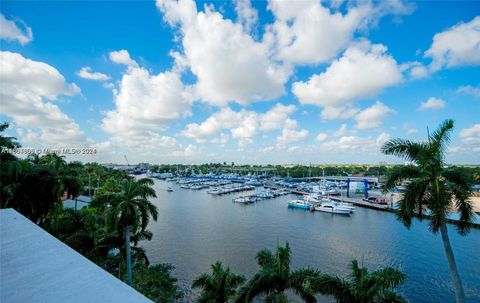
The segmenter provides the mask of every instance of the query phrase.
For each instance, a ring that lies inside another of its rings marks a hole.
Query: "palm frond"
[[[377,302],[380,303],[408,303],[409,301],[400,294],[392,291],[386,290],[388,291],[384,291],[384,292]]]
[[[383,144],[381,148],[381,152],[388,155],[392,155],[400,157],[405,159],[409,161],[420,163],[425,160],[425,156],[428,146],[424,143],[415,142],[408,140],[397,138],[390,140]]]
[[[203,273],[205,274],[201,274],[200,276],[193,280],[192,284],[192,288],[200,288],[205,289],[211,287],[210,276],[209,274]]]
[[[275,258],[271,251],[267,249],[263,249],[257,253],[256,258],[257,262],[262,268],[269,267],[273,266],[275,259]]]
[[[254,275],[254,276],[245,286],[240,289],[238,298],[237,298],[236,302],[250,302],[255,297],[262,294],[267,294],[275,290],[275,281],[276,283],[275,275],[269,273],[264,271]]]
[[[397,185],[397,183],[402,181],[417,177],[421,174],[419,170],[416,166],[412,165],[407,165],[403,166],[399,166],[395,167],[393,171],[388,175],[384,187],[387,191],[393,188]]]
[[[289,282],[287,287],[293,289],[295,293],[301,297],[305,302],[310,303],[316,302],[316,297],[315,299],[314,293],[309,286],[310,286],[310,280],[319,276],[318,271],[311,269],[298,269],[290,274]]]
[[[314,293],[319,293],[325,295],[332,296],[336,298],[338,302],[346,303],[349,302],[355,302],[355,298],[352,292],[352,287],[350,283],[338,277],[324,274],[321,274],[315,277],[310,280],[310,287]]]
[[[387,267],[371,273],[371,275],[375,281],[375,284],[379,286],[380,288],[385,289],[396,288],[400,285],[406,281],[406,275],[400,271],[391,267]]]
[[[396,212],[397,218],[408,228],[411,226],[412,218],[416,215],[421,219],[423,216],[424,207],[428,205],[427,200],[429,196],[427,190],[429,185],[428,181],[421,178],[412,180],[407,186],[406,190],[399,202],[399,206]]]
[[[435,131],[431,134],[429,139],[432,149],[432,150],[441,155],[444,153],[446,145],[450,142],[450,138],[451,130],[453,129],[454,125],[454,121],[450,119],[448,119],[443,121]]]

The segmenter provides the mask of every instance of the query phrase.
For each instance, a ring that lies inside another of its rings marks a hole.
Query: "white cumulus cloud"
[[[352,38],[355,31],[359,26],[363,18],[370,14],[370,6],[355,7],[351,8],[345,15],[341,13],[331,13],[330,9],[321,4],[320,1],[292,1],[270,0],[268,6],[275,18],[275,22],[268,28],[268,32],[274,37],[275,45],[275,49],[280,59],[295,64],[309,64],[325,62],[336,56],[338,52],[347,47]]]
[[[243,109],[239,111],[235,111],[228,107],[223,108],[201,123],[189,123],[180,134],[185,137],[193,139],[198,143],[202,143],[206,142],[206,138],[212,137],[222,130],[230,131],[231,137],[238,140],[242,146],[252,143],[254,138],[260,134],[275,130],[283,129],[287,124],[291,126],[294,120],[290,119],[289,115],[296,111],[296,107],[292,105],[275,104],[271,109],[264,113],[260,113]]]
[[[309,65],[323,63],[335,58],[337,54],[347,48],[354,36],[355,32],[362,31],[371,26],[375,26],[380,18],[388,14],[401,15],[410,14],[413,10],[413,6],[400,1],[361,1],[349,3],[345,12],[337,10],[339,2],[319,1],[295,1],[270,0],[267,6],[275,18],[274,22],[266,28],[266,39],[272,42],[274,51],[279,59],[292,64]]]
[[[164,15],[164,19],[170,24],[179,28],[179,36],[183,49],[184,62],[196,77],[195,91],[197,96],[204,101],[216,105],[224,106],[230,102],[236,102],[243,104],[277,98],[285,93],[284,85],[288,80],[292,70],[272,60],[265,43],[255,41],[249,34],[244,31],[241,23],[236,23],[223,17],[220,13],[214,10],[212,6],[206,5],[203,12],[197,10],[195,2],[188,0],[177,1],[157,0],[157,6]]]
[[[461,140],[459,146],[453,147],[449,150],[452,152],[471,152],[476,153],[480,153],[480,124],[475,124],[471,126],[463,129],[459,133]]]
[[[109,57],[112,62],[119,64],[135,67],[139,65],[132,59],[131,58],[129,53],[125,50],[120,50],[118,51],[114,51],[109,53]]]
[[[472,65],[476,66],[480,64],[480,15],[470,21],[465,23],[460,23],[442,32],[435,34],[432,44],[429,49],[425,52],[425,57],[433,59],[429,67],[432,71],[436,71],[444,67],[450,68],[452,67]]]
[[[245,29],[247,32],[251,32],[253,28],[258,21],[258,13],[256,9],[252,7],[252,5],[251,0],[234,0],[235,8],[238,18],[243,25]]]
[[[359,111],[359,109],[355,107],[351,106],[347,105],[349,106],[342,106],[338,107],[328,106],[323,109],[321,113],[321,118],[325,120],[346,120],[351,118],[355,116]]]
[[[476,97],[480,97],[480,86],[475,87],[470,85],[465,85],[467,86],[462,86],[457,89],[456,92],[456,93],[460,94],[464,94],[469,95]]]
[[[347,131],[348,131],[347,124],[342,124],[338,130],[333,133],[333,136],[337,137],[341,137],[346,135]]]
[[[330,140],[326,141],[321,144],[321,148],[324,150],[333,152],[337,153],[341,153],[364,152],[371,154],[379,154],[380,147],[390,138],[388,134],[383,132],[376,137],[369,136],[367,137],[356,136],[352,135],[348,136],[343,136],[339,138],[334,140]]]
[[[166,71],[155,75],[137,64],[126,51],[110,52],[110,57],[114,63],[124,64],[128,66],[119,84],[118,92],[114,97],[115,109],[106,112],[102,124],[102,129],[111,135],[114,143],[120,145],[140,146],[148,144],[152,146],[173,147],[176,143],[174,139],[169,137],[160,135],[159,132],[163,130],[173,121],[191,115],[191,107],[192,97],[187,88],[182,82],[178,73],[173,71]]]
[[[377,101],[374,105],[363,110],[359,112],[355,119],[357,123],[355,128],[362,129],[372,129],[379,128],[387,117],[389,113],[393,112],[393,110],[381,102]]]
[[[326,133],[321,132],[316,136],[315,140],[318,142],[324,141],[328,136]]]
[[[309,132],[305,129],[300,129],[296,120],[288,119],[286,122],[281,134],[276,138],[277,144],[278,149],[288,148],[291,144],[303,141],[308,137]]]
[[[312,104],[324,107],[342,107],[350,104],[356,100],[374,96],[380,93],[383,89],[401,82],[403,78],[400,70],[394,58],[387,54],[387,48],[380,44],[372,44],[364,40],[348,48],[345,52],[342,57],[332,63],[324,73],[312,75],[307,82],[294,82],[292,90],[302,104]]]
[[[427,101],[423,102],[421,102],[419,109],[420,110],[437,110],[441,109],[445,107],[445,101],[441,99],[433,97],[429,97]]]
[[[23,45],[33,40],[33,34],[31,28],[24,23],[21,19],[15,18],[14,20],[10,20],[6,19],[4,15],[0,13],[0,39],[8,40],[13,41],[18,41],[22,45]]]
[[[106,81],[110,79],[111,78],[107,75],[99,72],[93,72],[91,68],[92,67],[85,66],[87,67],[83,67],[75,74],[80,77],[84,79],[99,81]]]
[[[80,127],[53,102],[61,95],[71,96],[81,91],[75,84],[68,84],[58,70],[45,63],[28,59],[17,53],[2,51],[0,55],[0,97],[2,105],[0,109],[1,113],[11,117],[18,128],[17,130],[23,143],[46,147],[76,147],[81,146],[86,147],[89,142]]]

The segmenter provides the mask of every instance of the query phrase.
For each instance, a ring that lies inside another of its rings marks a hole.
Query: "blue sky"
[[[398,159],[381,155],[378,148],[388,139],[402,137],[418,140],[425,138],[427,126],[432,130],[445,118],[454,118],[456,127],[447,160],[453,163],[480,164],[480,6],[476,1],[407,3],[400,1],[383,2],[315,1],[251,1],[246,0],[202,2],[161,0],[136,2],[111,1],[97,2],[36,2],[2,1],[0,22],[1,62],[0,76],[1,96],[0,119],[11,123],[10,134],[16,136],[24,147],[46,148],[65,147],[94,147],[98,155],[75,157],[83,161],[123,162],[126,154],[132,163],[144,161],[155,163],[195,163],[233,161],[240,163],[356,163],[398,162]]]

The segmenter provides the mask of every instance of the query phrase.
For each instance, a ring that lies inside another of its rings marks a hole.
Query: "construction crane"
[[[126,155],[124,155],[124,157],[126,161],[128,168],[130,166]]]

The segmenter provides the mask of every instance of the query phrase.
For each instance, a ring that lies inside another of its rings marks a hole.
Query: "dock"
[[[354,198],[331,196],[330,199],[335,201],[351,203],[357,206],[373,209],[383,211],[394,212],[394,209],[389,206],[391,205],[385,204],[377,204],[364,201]]]
[[[395,209],[388,205],[379,204],[371,203],[364,201],[358,198],[352,198],[335,196],[331,196],[330,199],[337,201],[343,202],[347,202],[353,204],[357,206],[386,212],[395,213]],[[307,195],[311,193],[298,191],[293,189],[290,193],[300,195]],[[264,187],[268,188],[277,189],[282,188],[273,184],[265,184]],[[470,225],[471,228],[480,229],[480,223],[472,222]],[[451,219],[446,219],[447,223],[453,224],[454,225],[458,225],[458,221]],[[430,219],[428,215],[424,215],[422,219]]]

